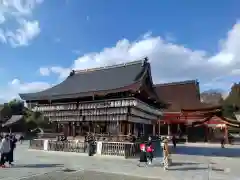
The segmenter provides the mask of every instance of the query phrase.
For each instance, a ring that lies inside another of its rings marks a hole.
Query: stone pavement
[[[46,179],[56,180],[54,179],[62,180],[66,179],[71,180],[93,180],[97,179],[102,180],[123,180],[121,179],[130,180],[145,180],[149,179],[170,180],[224,180],[228,179],[235,180],[240,179],[239,162],[238,158],[233,158],[210,156],[179,155],[172,155],[173,164],[168,171],[164,171],[160,165],[160,159],[156,159],[151,167],[137,167],[137,159],[126,160],[122,158],[106,157],[97,157],[99,156],[89,157],[84,154],[57,152],[47,152],[32,150],[28,150],[28,145],[26,141],[26,144],[18,145],[15,154],[15,166],[11,168],[0,169],[0,180],[18,180],[22,179],[29,180],[42,180]]]

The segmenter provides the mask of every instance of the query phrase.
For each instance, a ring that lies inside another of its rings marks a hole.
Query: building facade
[[[142,134],[149,135],[153,135],[160,132],[156,125],[162,114],[161,109],[163,105],[160,101],[154,89],[152,80],[150,63],[145,58],[144,60],[111,66],[89,69],[78,71],[72,71],[68,77],[61,83],[51,88],[40,92],[24,94],[20,94],[20,97],[27,102],[28,106],[33,110],[42,112],[44,116],[48,117],[51,122],[56,124],[56,132],[62,132],[66,136],[80,136],[84,135],[88,132],[92,132],[98,134],[124,135],[133,134],[137,136]]]

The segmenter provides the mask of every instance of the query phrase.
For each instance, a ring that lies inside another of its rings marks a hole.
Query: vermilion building
[[[222,134],[222,136],[226,136],[227,132],[227,123],[229,126],[229,122],[223,117],[218,113],[221,112],[221,105],[214,105],[203,103],[200,98],[199,82],[195,80],[189,80],[191,81],[173,82],[174,83],[159,84],[155,85],[155,90],[159,98],[166,103],[166,107],[163,112],[163,117],[161,121],[159,121],[160,125],[160,129],[161,135],[172,135],[183,136],[189,141],[208,141],[215,138],[215,134],[212,129],[216,129],[223,133],[216,133],[218,134]]]

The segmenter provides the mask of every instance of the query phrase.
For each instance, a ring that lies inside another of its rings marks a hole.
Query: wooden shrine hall
[[[198,132],[202,129],[203,130],[201,135],[199,135],[205,139],[202,139],[206,142],[212,142],[224,138],[226,143],[229,143],[229,131],[228,133],[229,127],[237,128],[240,129],[240,123],[235,120],[230,119],[223,116],[222,114],[222,110],[221,106],[211,106],[213,107],[209,107],[194,109],[182,109],[182,113],[181,118],[186,120],[189,119],[193,120],[190,124],[189,132],[188,133],[190,141],[197,141],[196,135],[194,139],[194,135]]]
[[[227,137],[228,131],[228,126],[236,127],[240,127],[239,123],[229,120],[222,116],[222,108],[220,104],[218,105],[207,104],[201,101],[200,97],[199,82],[195,80],[189,80],[191,81],[173,82],[174,83],[159,84],[155,85],[155,90],[158,95],[159,99],[163,100],[167,105],[163,112],[163,116],[161,121],[159,121],[160,125],[160,134],[170,136],[174,135],[179,136],[183,136],[188,141],[208,141],[216,139],[216,134]],[[215,133],[218,129],[218,133],[213,134],[213,129]]]
[[[194,80],[190,80],[188,81],[174,82],[170,83],[158,84],[155,85],[155,91],[157,94],[159,99],[161,99],[166,105],[165,109],[163,111],[163,116],[161,120],[160,122],[159,120],[160,125],[160,129],[161,135],[167,135],[169,136],[175,134],[182,134],[186,135],[186,126],[187,122],[185,118],[183,119],[181,115],[182,113],[182,109],[197,108],[201,105],[200,96],[199,85],[198,81]]]
[[[160,131],[155,125],[162,115],[162,111],[160,109],[163,105],[160,101],[155,91],[151,75],[151,67],[146,57],[144,60],[136,61],[128,63],[111,66],[82,70],[73,70],[65,80],[59,84],[53,87],[40,92],[24,94],[20,94],[20,97],[27,102],[29,108],[42,112],[44,116],[48,117],[50,121],[56,125],[55,131],[59,133],[64,133],[65,136],[82,136],[89,132],[97,134],[125,135],[132,134],[138,136],[142,134],[147,135],[154,135]]]

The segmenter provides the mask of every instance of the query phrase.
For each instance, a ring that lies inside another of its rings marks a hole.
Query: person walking
[[[221,139],[221,148],[224,148],[225,146],[225,137],[224,135]]]
[[[95,153],[95,149],[96,143],[95,138],[93,134],[89,132],[87,136],[86,135],[86,140],[85,140],[88,144],[88,154],[89,156],[93,156]]]
[[[24,136],[22,134],[19,138],[20,144],[22,144],[24,139]],[[58,135],[58,137],[59,137],[59,136]]]
[[[167,169],[169,165],[169,153],[168,140],[166,139],[164,139],[162,143],[163,143],[163,162],[164,170],[168,170]]]
[[[176,148],[177,140],[176,141],[176,136],[174,135],[173,134],[172,141],[174,149]]]
[[[141,165],[143,162],[146,167],[147,165],[147,157],[146,148],[146,144],[145,143],[141,143],[140,146],[140,157],[138,166],[141,167]]]
[[[10,166],[14,165],[12,164],[14,160],[14,149],[16,148],[16,144],[17,140],[15,136],[14,135],[10,135],[10,150],[8,154],[8,161]]]
[[[152,142],[152,138],[149,136],[148,140],[146,144],[146,148],[148,160],[148,163],[149,165],[152,164],[153,156],[153,152],[154,150]]]
[[[5,168],[6,166],[5,167],[5,162],[7,162],[9,157],[9,153],[11,149],[10,144],[9,135],[5,135],[5,136],[2,140],[0,147],[1,158],[0,161],[0,167]]]

